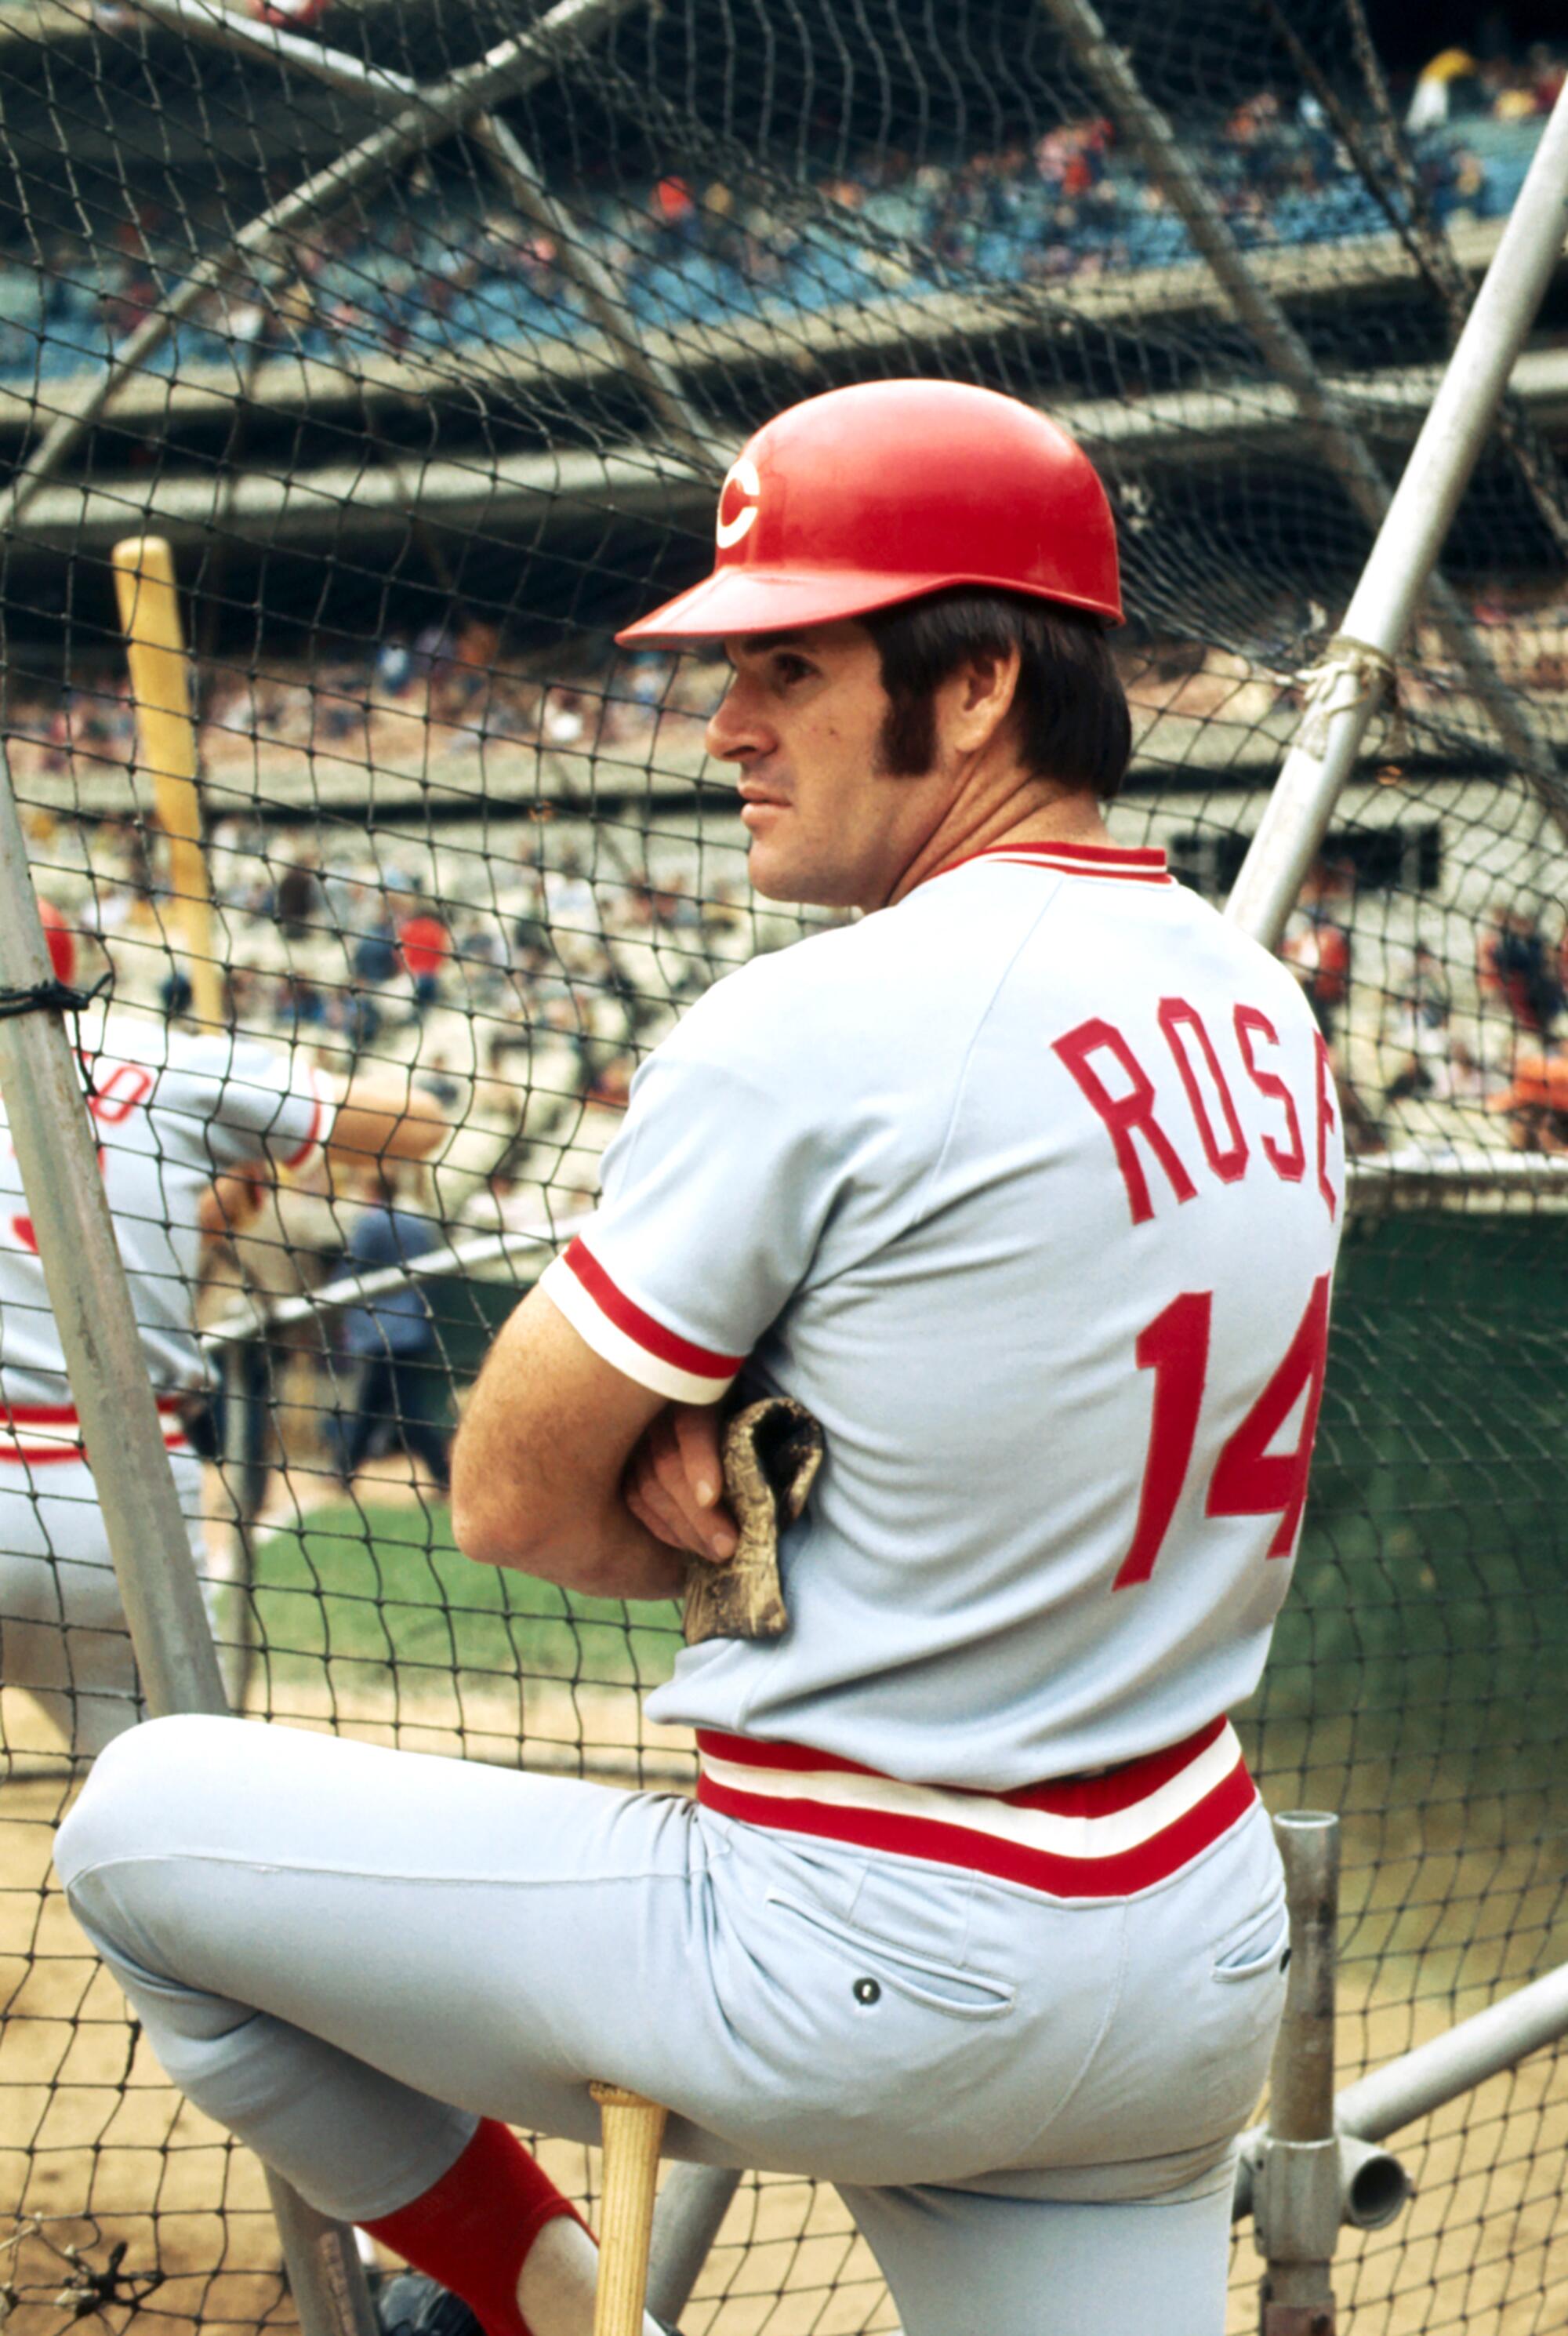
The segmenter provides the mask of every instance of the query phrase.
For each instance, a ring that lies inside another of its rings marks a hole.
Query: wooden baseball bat
[[[642,2336],[653,2215],[660,2146],[667,2112],[663,2107],[629,2089],[595,2081],[589,2090],[602,2110],[603,2186],[593,2336]]]
[[[169,842],[172,899],[168,917],[188,966],[196,1015],[203,1021],[219,1027],[225,1021],[222,976],[212,945],[210,884],[201,828],[196,731],[170,546],[163,538],[145,537],[123,540],[112,551],[120,618],[126,646],[137,729],[139,764],[152,777],[156,816]]]

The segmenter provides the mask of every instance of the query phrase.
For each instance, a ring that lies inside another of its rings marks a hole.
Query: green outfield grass
[[[317,1674],[324,1661],[552,1678],[580,1683],[651,1686],[668,1675],[680,1638],[675,1610],[578,1596],[533,1580],[469,1562],[453,1545],[449,1511],[346,1500],[315,1514],[300,1531],[268,1533],[255,1550],[254,1621],[259,1640],[277,1671]]]

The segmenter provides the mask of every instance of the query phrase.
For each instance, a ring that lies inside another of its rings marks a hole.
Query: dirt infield
[[[49,1867],[50,1842],[73,1787],[59,1763],[4,1786],[0,1805],[0,1942],[7,2016],[0,2046],[0,2232],[18,2231],[0,2263],[11,2306],[7,2336],[54,2336],[77,2312],[119,2336],[136,2304],[137,2336],[181,2336],[292,2323],[258,2166],[170,2088],[65,1909]],[[1544,2336],[1568,2323],[1568,2234],[1555,2212],[1568,2144],[1568,2057],[1544,2053],[1400,2137],[1418,2197],[1391,2231],[1344,2236],[1337,2274],[1341,2331],[1359,2336]],[[794,2179],[764,2178],[743,2185],[684,2321],[688,2336],[868,2336],[898,2324],[873,2263],[833,2193]],[[642,1763],[674,1786],[684,1760],[675,1731],[648,1730],[631,1694],[558,1690],[529,1712],[541,1752],[554,1737],[562,1767],[597,1758],[605,1776],[624,1777]],[[1484,1998],[1452,2000],[1430,1963],[1380,1966],[1375,1990],[1349,1971],[1341,1995],[1344,2078],[1434,2035]],[[404,1721],[397,1739],[432,1750],[504,1741],[505,1713],[483,1708]],[[1228,2331],[1237,2336],[1257,2326],[1257,2262],[1248,2229],[1235,2247]],[[572,2145],[545,2144],[546,2163],[570,2195],[592,2203],[597,2157]],[[1530,1868],[1493,1858],[1487,1899],[1500,1922],[1532,1883]],[[121,2282],[99,2309],[67,2247],[101,2278],[122,2241]],[[393,1732],[338,1703],[337,1721],[384,1738]]]

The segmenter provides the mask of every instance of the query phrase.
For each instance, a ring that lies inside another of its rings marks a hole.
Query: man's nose
[[[732,680],[706,729],[706,751],[716,759],[744,761],[769,751],[777,741],[764,718],[755,693],[738,676]]]

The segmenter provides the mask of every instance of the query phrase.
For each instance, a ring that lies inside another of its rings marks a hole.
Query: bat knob
[[[667,2109],[632,2089],[597,2080],[589,2088],[601,2113],[603,2172],[600,2247],[592,2336],[641,2336],[658,2159]]]

